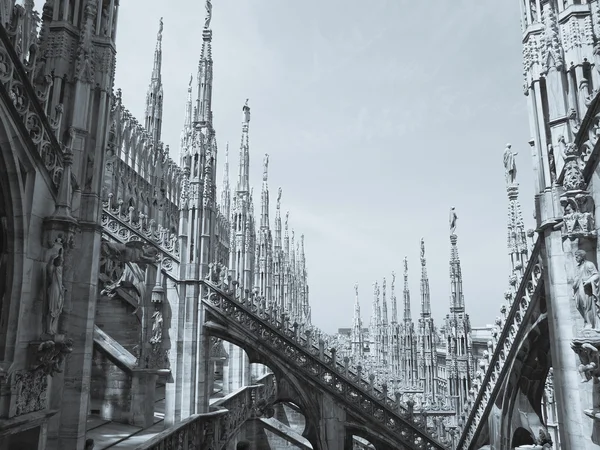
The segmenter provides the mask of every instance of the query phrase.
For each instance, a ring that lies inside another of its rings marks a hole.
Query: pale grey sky
[[[365,326],[371,314],[374,281],[397,272],[396,294],[402,315],[402,258],[408,256],[413,319],[417,319],[420,309],[419,239],[424,236],[434,316],[439,326],[449,307],[449,208],[455,205],[459,218],[457,230],[466,304],[473,327],[493,323],[508,285],[509,263],[507,252],[507,203],[502,154],[507,141],[517,150],[523,211],[527,227],[533,226],[533,188],[526,99],[523,94],[520,18],[518,1],[466,0],[438,0],[431,2],[408,0],[303,0],[213,0],[214,118],[220,150],[219,165],[221,173],[226,140],[230,142],[231,182],[235,185],[241,128],[241,108],[246,98],[250,99],[251,184],[260,191],[263,154],[270,154],[271,217],[273,221],[277,186],[283,187],[282,210],[290,210],[290,224],[298,235],[305,234],[313,323],[328,332],[353,324],[354,282],[358,282]],[[123,2],[119,13],[116,88],[122,88],[125,105],[142,122],[159,20],[164,16],[163,51],[164,114],[163,141],[171,147],[173,158],[179,161],[179,139],[190,72],[196,75],[205,9],[203,0],[179,0],[173,7],[161,0],[130,0]]]

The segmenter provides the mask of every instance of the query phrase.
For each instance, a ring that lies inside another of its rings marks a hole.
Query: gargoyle
[[[110,259],[126,263],[149,264],[156,263],[158,259],[158,251],[156,248],[141,241],[130,241],[125,244],[105,241],[102,242],[101,251],[102,255]]]
[[[64,342],[56,342],[49,340],[42,342],[37,349],[37,363],[34,369],[36,370],[40,369],[44,371],[45,374],[54,376],[54,374],[62,372],[61,366],[67,355],[72,352],[72,348],[73,344],[72,340],[68,339]]]

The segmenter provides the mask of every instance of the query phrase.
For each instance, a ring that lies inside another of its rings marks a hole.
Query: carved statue
[[[287,231],[288,227],[289,215],[289,211],[286,212],[285,223],[285,228]]]
[[[354,287],[355,289],[355,294],[357,298],[358,296],[358,283],[355,283]]]
[[[457,215],[455,209],[455,207],[451,207],[450,214],[450,234],[454,236],[456,228],[457,222]]]
[[[209,29],[212,17],[212,5],[211,0],[206,0],[206,6],[205,4],[206,10],[206,16],[204,26],[205,29]]]
[[[281,204],[282,189],[280,186],[278,189],[277,206],[277,208],[279,211]]]
[[[542,428],[539,429],[538,438],[535,444],[541,445],[543,450],[544,449],[548,449],[552,448],[553,442],[548,432]]]
[[[160,41],[162,40],[163,24],[163,19],[161,16],[159,24],[159,30],[157,36],[157,40]]]
[[[66,356],[72,352],[73,341],[71,339],[67,339],[63,342],[55,342],[50,340],[40,343],[37,349],[37,365],[35,366],[35,370],[41,369],[46,375],[53,375],[61,372],[61,366]]]
[[[267,181],[268,177],[268,171],[269,155],[267,154],[265,154],[263,161],[263,181]]]
[[[101,247],[102,256],[118,261],[126,263],[128,262],[146,264],[157,262],[158,251],[156,248],[141,241],[132,241],[125,244],[112,242],[103,241]]]
[[[519,153],[511,151],[511,144],[507,144],[504,153],[504,157],[505,175],[507,184],[514,184],[516,180],[517,170],[515,156]]]
[[[62,239],[57,238],[49,252],[46,264],[47,290],[48,311],[47,322],[47,333],[51,335],[58,335],[58,324],[60,316],[63,310],[64,302],[63,267],[64,258],[63,255],[63,244]]]
[[[424,240],[425,239],[421,238],[420,245],[420,257],[422,261],[425,259],[425,249]]]
[[[105,295],[111,298],[116,295],[118,289],[123,289],[132,294],[137,301],[137,306],[133,314],[137,314],[145,296],[146,289],[145,276],[145,267],[143,270],[139,264],[129,262],[125,264],[125,268],[120,278],[115,283],[108,285],[101,291],[101,295]]]
[[[163,315],[158,304],[155,306],[155,310],[151,318],[152,320],[152,336],[149,342],[154,345],[162,342]]]
[[[577,263],[576,271],[573,283],[573,293],[576,306],[584,320],[584,328],[589,328],[598,329],[598,295],[600,282],[597,268],[593,262],[586,260],[586,252],[578,249],[575,253],[575,259]]]

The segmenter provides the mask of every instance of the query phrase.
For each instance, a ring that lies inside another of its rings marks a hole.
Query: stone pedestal
[[[156,382],[158,378],[158,372],[154,370],[135,370],[132,376],[131,387],[131,410],[129,424],[146,428],[152,425],[154,421],[155,395],[156,391]]]
[[[104,396],[101,401],[100,414],[103,419],[130,424],[144,428],[151,426],[154,421],[155,393],[158,376],[157,370],[136,369],[132,373],[128,373],[113,365],[106,373],[106,383]]]

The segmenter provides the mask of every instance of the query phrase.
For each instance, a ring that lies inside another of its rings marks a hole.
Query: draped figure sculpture
[[[47,333],[51,335],[58,335],[58,322],[64,306],[63,264],[64,260],[62,239],[58,238],[54,243],[48,254],[46,261],[47,297],[48,312],[47,319]]]
[[[457,215],[455,209],[455,207],[452,207],[450,213],[450,234],[454,236],[457,224]]]
[[[152,316],[152,336],[150,340],[150,344],[157,344],[162,342],[163,314],[158,305],[156,305],[155,310]]]
[[[207,29],[211,26],[210,25],[212,17],[212,5],[211,0],[207,0],[205,5],[206,11],[206,15],[204,24],[204,28]]]
[[[600,278],[596,267],[594,263],[586,259],[586,252],[578,249],[575,253],[575,259],[577,264],[573,284],[573,294],[577,309],[584,319],[584,328],[598,329],[598,325],[600,325],[598,314],[599,309],[598,300]]]
[[[506,182],[510,185],[516,182],[517,169],[515,156],[519,153],[511,151],[511,144],[507,144],[504,153],[504,161]]]

